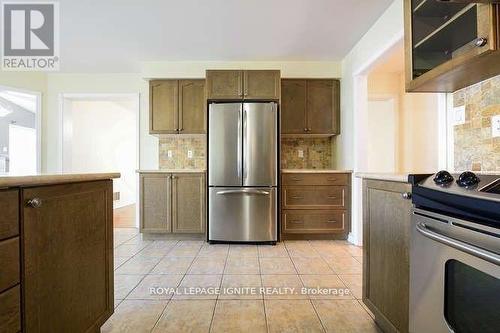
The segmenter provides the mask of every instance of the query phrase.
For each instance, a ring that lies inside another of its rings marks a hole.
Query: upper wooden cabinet
[[[494,76],[500,74],[500,53],[499,49],[500,39],[500,5],[456,2],[443,2],[432,0],[404,0],[405,6],[405,44],[406,66],[406,91],[411,92],[452,92]]]
[[[194,79],[192,80],[156,80],[150,81],[150,134],[201,134],[205,133],[205,81],[202,79]]]
[[[282,79],[282,103],[281,114],[282,126],[282,134],[321,135],[333,135],[340,134],[340,84],[339,80],[331,79]]]
[[[253,100],[279,100],[280,96],[280,70],[274,70],[207,70],[206,74],[207,86],[207,98],[210,100],[240,100],[244,99]]]

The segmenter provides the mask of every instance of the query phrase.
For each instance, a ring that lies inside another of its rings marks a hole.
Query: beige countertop
[[[0,188],[11,187],[22,187],[68,183],[82,182],[91,181],[111,179],[120,177],[120,173],[83,173],[79,174],[65,173],[59,173],[55,174],[46,174],[24,175],[0,174]]]
[[[207,171],[204,169],[171,169],[151,170],[144,170],[143,169],[135,171],[138,173],[204,173]]]
[[[347,170],[327,169],[281,169],[282,173],[352,173],[352,170]]]
[[[408,183],[410,174],[408,173],[355,173],[355,177],[364,179],[379,180],[398,182]]]

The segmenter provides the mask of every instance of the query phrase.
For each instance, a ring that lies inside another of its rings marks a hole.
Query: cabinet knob
[[[308,128],[304,128],[304,132],[307,132],[308,130]]]
[[[403,194],[402,192],[402,197],[407,200],[411,199],[412,197],[412,193],[408,192],[404,192]]]
[[[34,208],[38,208],[42,206],[42,200],[39,198],[32,198],[34,199],[29,199],[26,204],[29,207]]]
[[[486,45],[488,41],[487,38],[481,37],[474,39],[474,45],[477,47],[482,47]]]

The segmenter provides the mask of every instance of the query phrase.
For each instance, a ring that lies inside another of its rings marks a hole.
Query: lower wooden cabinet
[[[363,288],[363,301],[374,314],[377,322],[385,332],[408,332],[409,300],[409,239],[412,203],[403,197],[404,193],[411,192],[411,185],[407,183],[401,183],[388,181],[364,180],[363,189]]]
[[[206,199],[205,173],[141,173],[140,178],[140,224],[141,232],[146,233],[203,233],[205,230],[206,218],[206,212],[205,205]]]
[[[11,333],[16,333],[21,331],[21,293],[20,286],[18,285],[0,294],[0,332]]]
[[[284,239],[294,239],[335,238],[345,239],[350,230],[351,221],[350,216],[350,185],[351,173],[320,173],[316,172],[302,173],[283,173],[282,177],[281,206],[281,234]]]

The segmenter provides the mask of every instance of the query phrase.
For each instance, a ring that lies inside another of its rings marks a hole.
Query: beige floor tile
[[[200,251],[201,245],[195,244],[179,244],[175,246],[165,255],[168,257],[196,257]]]
[[[379,332],[376,325],[370,316],[365,311],[359,303],[355,300],[313,300],[314,306],[327,332],[358,333],[362,333]]]
[[[210,258],[217,257],[227,257],[229,250],[229,245],[219,244],[205,244],[201,249],[199,253],[198,252],[198,257],[212,257]]]
[[[362,264],[363,264],[363,256],[354,256],[355,259]]]
[[[230,245],[229,252],[229,257],[258,257],[257,245]]]
[[[125,257],[115,256],[114,259],[114,268],[115,270],[132,257]]]
[[[362,256],[363,254],[363,252],[362,247],[353,245],[348,245],[347,247],[346,245],[346,250],[353,256]]]
[[[260,268],[261,274],[297,274],[294,266],[290,258],[260,258]]]
[[[303,284],[301,280],[298,275],[261,275],[262,285],[265,291],[264,294],[264,299],[306,299],[309,297],[302,293]]]
[[[258,248],[258,253],[259,257],[263,258],[284,257],[289,257],[288,253],[283,243],[274,245],[259,245]]]
[[[261,279],[261,275],[224,275],[222,279],[221,292],[219,299],[262,299],[262,295],[260,292],[260,287],[262,286]]]
[[[264,305],[262,301],[246,300],[218,300],[216,306],[212,323],[211,332],[218,333],[247,332],[257,333],[260,332],[267,332],[265,315],[264,310]]]
[[[150,240],[146,240],[142,239],[141,234],[137,235],[131,239],[125,242],[124,244],[143,244],[147,246],[153,244],[154,241]]]
[[[185,274],[188,270],[192,263],[195,257],[165,257],[159,261],[159,263],[155,266],[151,272],[153,274]]]
[[[336,274],[362,274],[362,264],[352,257],[325,257],[324,259],[327,263],[333,270]]]
[[[286,241],[285,244],[286,247],[290,256],[293,257],[318,257],[320,256],[318,252],[312,247],[308,241]]]
[[[173,299],[217,299],[219,295],[215,292],[215,288],[220,288],[222,277],[222,275],[185,275],[179,286],[179,294],[174,295]],[[200,289],[202,290],[195,290]]]
[[[115,333],[135,333],[150,332],[162,313],[167,303],[166,301],[124,300],[115,310],[115,312],[106,323],[102,326],[101,331],[103,333],[107,333],[111,332]]]
[[[129,256],[129,257],[134,255],[138,253],[146,247],[149,246],[146,244],[122,244],[115,248],[114,251],[115,256],[120,256],[124,257]]]
[[[312,299],[352,299],[355,297],[352,296],[350,291],[347,287],[338,276],[334,274],[328,275],[300,275],[304,287],[308,288],[307,295]],[[322,293],[317,292],[322,290]]]
[[[201,247],[206,244],[204,241],[200,240],[180,240],[179,242],[178,240],[178,245],[181,246],[190,246],[202,248]]]
[[[361,299],[358,299],[358,302],[368,314],[372,319],[375,319],[375,316],[369,308],[365,305]]]
[[[322,258],[315,258],[311,257],[307,258],[303,257],[293,257],[292,259],[295,266],[299,274],[331,274],[335,273],[332,270]]]
[[[229,257],[227,260],[224,271],[224,274],[259,274],[260,271],[259,266],[259,259],[256,257]]]
[[[290,332],[324,332],[322,325],[310,301],[308,300],[265,300],[265,308],[269,332],[273,333]]]
[[[215,300],[171,300],[153,331],[157,333],[172,333],[187,332],[198,333],[209,332],[215,306],[216,302]]]
[[[362,298],[362,275],[360,274],[351,274],[353,275],[346,274],[342,274],[338,276],[340,277],[340,279],[344,282],[351,291],[355,298],[360,299]]]
[[[125,263],[118,268],[115,272],[115,274],[148,274],[152,269],[160,260],[160,258],[156,258],[140,257],[135,256]]]
[[[152,244],[141,251],[137,254],[138,256],[151,257],[157,257],[161,258],[167,255],[175,246],[174,244],[166,245],[168,244],[162,245],[158,245]]]
[[[225,257],[219,258],[197,257],[192,264],[187,274],[222,274],[224,270],[226,259]]]
[[[183,277],[183,275],[147,275],[132,291],[127,297],[127,299],[145,299],[162,300],[166,300],[170,299],[175,292],[169,289],[176,288],[179,284]]]
[[[114,295],[115,299],[124,299],[139,283],[143,279],[144,275],[122,275],[114,274]]]
[[[311,246],[318,252],[320,256],[325,257],[350,257],[351,255],[345,248],[345,246],[337,244],[333,241],[310,241]]]

